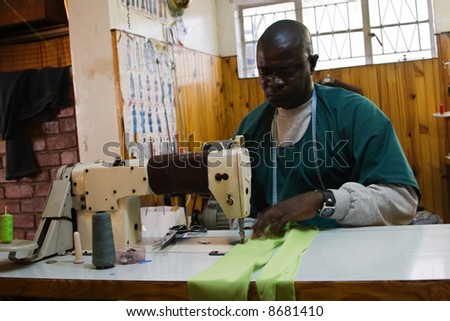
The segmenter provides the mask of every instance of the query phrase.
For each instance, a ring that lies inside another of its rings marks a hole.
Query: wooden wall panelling
[[[239,86],[244,83],[238,79],[237,71],[237,67],[236,60],[231,58],[224,58],[222,64],[223,76],[223,86],[221,92],[223,99],[222,101],[224,117],[228,125],[228,135],[230,138],[233,133],[230,129],[231,128],[237,129],[239,123],[238,119],[241,119],[242,114],[248,110],[245,105],[241,105],[240,94]]]
[[[428,142],[430,145],[430,162],[429,166],[431,171],[432,188],[434,207],[446,220],[450,222],[450,218],[448,210],[446,210],[445,199],[446,181],[443,175],[443,170],[445,169],[444,158],[446,141],[440,138],[440,121],[431,115],[439,109],[440,99],[440,91],[441,86],[439,70],[439,61],[434,59],[432,64],[424,64],[426,88],[427,108],[426,115],[428,119],[429,129]]]
[[[439,60],[439,66],[437,67],[439,72],[441,83],[439,96],[441,101],[445,103],[447,111],[450,111],[450,94],[449,90],[450,82],[450,57],[450,32],[446,32],[437,35],[438,52]],[[446,155],[450,155],[450,118],[441,119],[437,117],[436,121],[438,125],[439,141],[442,142],[441,147],[440,155],[444,156]],[[441,173],[442,177],[446,182],[443,186],[444,189],[443,194],[444,195],[443,199],[444,205],[447,211],[447,221],[450,222],[450,162],[446,162],[441,156],[442,163],[441,168]]]
[[[223,81],[223,87],[221,91],[223,108],[225,114],[225,118],[227,122],[226,127],[226,133],[227,137],[232,137],[239,125],[241,121],[247,113],[263,102],[265,101],[263,90],[261,89],[258,78],[244,79],[238,79],[237,62],[236,57],[228,57],[222,59]]]
[[[408,76],[406,83],[409,97],[409,110],[412,112],[414,125],[412,132],[413,168],[421,189],[422,195],[421,204],[428,209],[433,209],[434,212],[441,212],[435,206],[433,199],[433,184],[432,172],[430,167],[432,154],[430,141],[428,113],[430,109],[427,104],[426,95],[426,84],[423,66],[423,62],[417,61],[406,65],[407,76]],[[442,212],[437,214],[442,216]]]
[[[223,131],[224,125],[220,109],[220,98],[218,94],[220,91],[220,85],[219,81],[221,72],[221,67],[220,58],[186,49],[181,47],[173,47],[174,51],[175,72],[177,91],[176,105],[177,107],[177,126],[180,133],[180,140],[186,142],[190,140],[192,145],[190,149],[194,148],[199,148],[203,142],[210,140],[217,140],[224,139]]]
[[[395,129],[406,156],[412,167],[414,167],[412,145],[411,132],[413,124],[413,116],[414,110],[409,109],[407,104],[408,96],[406,89],[405,82],[406,77],[405,72],[405,64],[403,63],[392,64],[392,68],[387,69],[393,71],[389,75],[395,79],[395,86],[390,92],[390,103],[391,111],[390,116],[392,118]]]
[[[437,35],[437,40],[439,52],[438,54],[439,58],[440,66],[439,65],[440,71],[440,77],[441,81],[442,89],[439,96],[444,103],[446,103],[447,111],[450,111],[450,97],[447,93],[448,91],[448,87],[450,84],[450,32],[445,32],[447,33],[442,33]]]
[[[0,46],[0,72],[9,72],[30,69],[38,69],[46,67],[55,67],[71,65],[70,40],[68,36],[63,36],[39,42],[40,46],[36,46],[36,42],[10,45]]]
[[[365,66],[364,71],[365,69],[365,73],[363,78],[362,76],[363,81],[361,83],[361,87],[363,90],[363,94],[371,99],[375,104],[380,105],[380,100],[381,100],[379,88],[380,84],[379,80],[377,76],[377,66],[372,65],[370,66]],[[354,69],[357,71],[360,69]]]

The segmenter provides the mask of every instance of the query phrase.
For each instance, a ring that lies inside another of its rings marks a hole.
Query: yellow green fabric
[[[250,278],[253,272],[265,265],[271,259],[273,250],[284,242],[284,238],[278,238],[276,239],[250,239],[244,244],[239,244],[235,246],[225,255],[208,268],[202,271],[187,281],[188,285],[189,295],[191,300],[205,300],[216,301],[221,300],[232,301],[234,300],[239,301],[246,300],[247,296]]]
[[[295,300],[296,296],[293,280],[300,265],[303,254],[309,246],[317,234],[318,230],[314,228],[295,228],[290,230],[284,243],[274,255],[258,276],[256,280],[256,284],[259,297],[262,300],[283,300],[281,301]]]
[[[285,233],[284,237],[261,239],[250,239],[244,244],[239,244],[235,246],[225,255],[208,268],[197,274],[187,281],[190,300],[205,300],[216,301],[220,300],[233,301],[242,301],[247,299],[248,290],[252,274],[264,267],[256,280],[258,294],[262,300],[295,300],[295,294],[293,281],[301,260],[301,256],[312,241],[318,230],[306,228],[294,228]]]

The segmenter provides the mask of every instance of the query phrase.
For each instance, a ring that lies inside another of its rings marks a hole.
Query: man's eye
[[[280,72],[286,75],[289,75],[295,73],[297,71],[297,67],[288,67],[281,69]]]

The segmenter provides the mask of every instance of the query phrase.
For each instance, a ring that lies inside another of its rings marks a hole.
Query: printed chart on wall
[[[140,158],[144,155],[145,159],[153,155],[158,155],[172,153],[176,150],[176,117],[174,101],[174,78],[173,58],[167,45],[156,40],[148,39],[121,31],[116,31],[116,38],[121,91],[123,99],[123,107],[124,135],[128,153],[131,157]]]

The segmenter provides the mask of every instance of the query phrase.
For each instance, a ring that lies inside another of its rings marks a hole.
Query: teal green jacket
[[[374,103],[365,97],[343,89],[314,84],[317,95],[317,112],[316,131],[317,161],[314,162],[311,121],[304,136],[292,146],[276,149],[276,174],[278,202],[305,192],[322,188],[317,171],[319,170],[326,189],[337,189],[347,182],[356,182],[366,186],[373,184],[400,184],[412,186],[418,193],[418,184],[403,151],[391,122]],[[248,114],[242,121],[235,135],[243,135],[252,160],[252,187],[251,202],[253,215],[272,205],[273,181],[273,152],[274,144],[271,140],[271,124],[276,109],[267,102],[266,101]],[[310,222],[306,221],[304,225],[330,226],[332,220],[321,220],[317,218]]]

